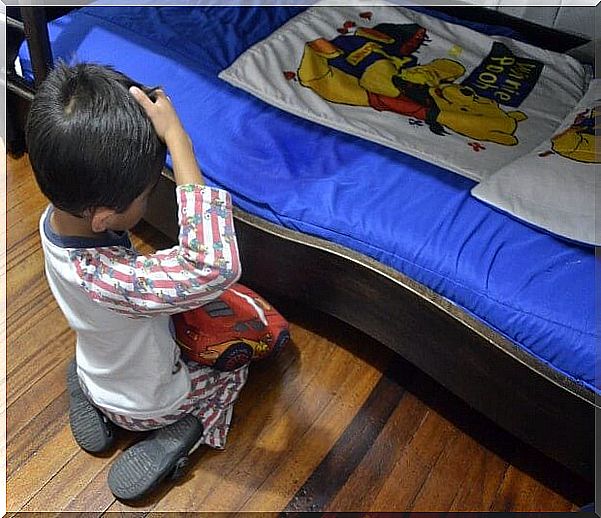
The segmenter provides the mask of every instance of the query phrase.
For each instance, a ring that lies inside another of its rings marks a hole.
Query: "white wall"
[[[516,1],[492,0],[481,2],[476,0],[470,2],[503,12],[507,14],[560,30],[584,36],[590,39],[595,39],[595,23],[601,28],[601,6],[594,6],[595,0],[545,0],[535,1],[531,0],[522,2],[518,5],[507,5]]]

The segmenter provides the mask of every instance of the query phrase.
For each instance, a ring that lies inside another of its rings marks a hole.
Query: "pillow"
[[[551,138],[529,154],[504,167],[472,189],[472,194],[477,198],[517,218],[562,237],[586,244],[601,245],[601,228],[595,230],[595,192],[601,184],[601,133],[595,133],[601,131],[601,79],[594,79],[585,95]]]
[[[571,57],[537,48],[505,37],[484,35],[467,28],[400,7],[382,6],[366,9],[360,6],[319,6],[310,8],[293,18],[265,39],[245,51],[219,77],[272,105],[306,119],[407,153],[478,181],[528,153],[551,136],[584,94],[590,81],[590,71]]]

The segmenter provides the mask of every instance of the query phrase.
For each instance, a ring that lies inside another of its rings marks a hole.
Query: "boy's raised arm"
[[[117,247],[72,250],[71,258],[82,287],[91,298],[110,309],[135,317],[140,317],[179,312],[197,307],[213,299],[238,280],[241,270],[233,220],[231,195],[223,190],[202,185],[202,176],[196,161],[191,142],[167,96],[160,90],[154,103],[140,90],[133,88],[129,91],[140,103],[152,121],[159,137],[165,141],[171,154],[177,187],[176,192],[179,211],[179,245],[145,256]]]

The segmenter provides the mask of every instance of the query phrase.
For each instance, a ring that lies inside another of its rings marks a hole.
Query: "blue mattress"
[[[479,202],[470,195],[472,181],[396,151],[293,117],[217,79],[218,73],[232,63],[238,55],[302,10],[295,7],[210,8],[86,7],[49,24],[54,58],[111,64],[145,84],[165,86],[191,136],[207,181],[230,191],[237,206],[253,214],[292,229],[315,235],[364,253],[431,288],[577,384],[601,394],[601,385],[595,378],[594,250],[561,240],[527,226]],[[25,46],[20,55],[24,73],[31,75],[31,67]],[[481,31],[511,35],[507,28],[476,26]]]

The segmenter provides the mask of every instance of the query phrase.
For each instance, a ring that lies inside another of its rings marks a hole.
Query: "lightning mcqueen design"
[[[264,299],[250,289],[240,284],[235,284],[218,298],[194,310],[172,316],[175,327],[176,339],[185,357],[198,363],[211,366],[219,370],[232,371],[253,360],[265,358],[278,353],[290,339],[288,322]]]

